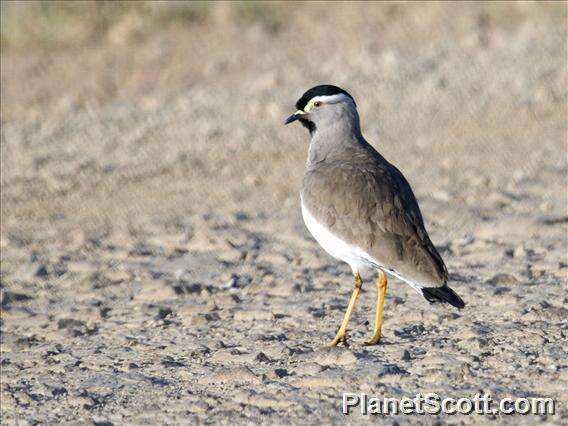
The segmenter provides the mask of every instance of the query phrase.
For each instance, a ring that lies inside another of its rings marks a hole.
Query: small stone
[[[523,245],[519,245],[513,249],[512,256],[515,258],[524,258],[526,254],[526,253],[525,249]]]
[[[109,281],[110,284],[119,284],[123,282],[126,282],[131,280],[132,276],[129,272],[125,271],[116,270],[114,271],[106,271],[104,274],[104,278]]]
[[[256,263],[262,263],[267,264],[272,266],[275,265],[284,265],[290,263],[290,259],[289,259],[284,255],[279,253],[267,252],[261,252],[255,260]]]
[[[194,326],[201,326],[207,324],[207,319],[200,315],[194,315],[196,316],[192,316],[190,320],[190,324]]]
[[[250,216],[249,214],[245,212],[239,211],[234,214],[235,220],[240,221],[246,221],[250,220]]]
[[[220,317],[217,313],[213,312],[214,313],[201,313],[193,315],[189,321],[190,325],[196,326],[200,326],[205,325],[210,322],[219,321]]]
[[[272,373],[277,377],[280,379],[283,377],[289,376],[288,372],[286,369],[282,368],[277,368],[273,370],[272,370],[271,374]]]
[[[333,348],[325,347],[318,350],[313,361],[322,366],[349,365],[355,363],[357,359],[354,354],[350,351],[343,348]]]
[[[4,291],[0,294],[1,306],[5,308],[16,302],[24,302],[32,299],[33,297],[23,293],[14,292],[10,291]]]
[[[93,426],[114,426],[114,423],[111,422],[106,420],[97,420],[97,418],[93,418]]]
[[[177,295],[172,287],[160,281],[152,282],[143,283],[142,287],[139,293],[135,295],[134,299],[139,302],[156,302],[168,300],[173,300],[177,299]]]
[[[519,284],[519,282],[515,276],[505,273],[500,273],[495,275],[486,283],[493,285],[510,285]]]
[[[43,278],[45,279],[46,278],[49,276],[49,272],[46,266],[44,265],[40,265],[36,271],[35,274],[36,277]]]
[[[180,361],[175,360],[172,356],[166,356],[162,359],[161,364],[166,367],[184,367],[187,365],[186,364]]]
[[[89,324],[83,321],[70,318],[63,318],[59,319],[57,325],[59,330],[67,330],[73,337],[77,337],[87,335],[92,335],[98,333],[98,326],[95,324]]]
[[[212,313],[207,313],[203,314],[203,315],[208,322],[220,321],[220,316],[219,314],[215,312],[210,312]]]
[[[94,405],[94,401],[90,398],[85,396],[71,396],[67,397],[66,402],[68,404],[72,407],[79,408],[83,408],[90,407]]]
[[[262,352],[259,352],[257,356],[255,358],[256,361],[261,362],[268,362],[272,361]]]
[[[58,320],[58,329],[67,329],[75,327],[82,327],[86,326],[85,322],[80,320],[76,320],[71,318],[63,318]]]
[[[548,265],[541,263],[534,263],[529,265],[529,270],[532,277],[533,278],[538,278],[546,274],[548,270]]]
[[[321,372],[324,368],[320,365],[316,363],[312,362],[305,362],[307,363],[302,363],[295,367],[293,371],[296,374],[302,376],[312,376],[317,374]]]
[[[235,288],[237,283],[237,276],[233,274],[229,280],[228,280],[223,284],[219,287],[223,290],[227,290],[233,288]]]
[[[267,292],[272,296],[280,297],[285,298],[293,295],[299,292],[299,286],[288,283],[280,284],[269,286]]]
[[[378,375],[380,376],[395,375],[409,375],[410,373],[394,364],[387,364],[385,365],[380,367]]]
[[[173,315],[173,311],[171,308],[167,307],[160,307],[158,313],[157,318],[160,319],[164,319],[168,317],[169,316]]]
[[[68,392],[66,388],[62,386],[58,385],[56,385],[51,388],[51,393],[53,397],[56,397],[62,395],[66,395]]]
[[[247,364],[253,363],[254,361],[253,357],[245,351],[242,351],[238,348],[227,349],[216,350],[210,359],[212,362],[227,365],[228,363]]]
[[[400,337],[407,339],[411,339],[422,336],[428,333],[428,329],[427,331],[423,324],[412,324],[406,327],[405,327],[400,330],[395,330],[394,332],[395,336]]]
[[[472,244],[475,240],[475,238],[473,235],[469,234],[462,238],[454,241],[452,243],[462,248]]]
[[[238,304],[241,300],[237,295],[233,294],[226,294],[220,293],[213,296],[213,300],[215,304],[215,305],[224,307],[225,308]]]
[[[545,217],[540,219],[540,222],[544,224],[545,225],[555,225],[568,223],[568,216],[557,216],[555,217]]]
[[[320,375],[299,378],[290,383],[295,387],[312,389],[323,388],[340,388],[345,386],[345,382],[343,378],[330,376],[325,374],[325,372],[318,374]]]
[[[556,277],[560,279],[565,281],[568,280],[568,267],[561,267],[552,271],[552,274]]]
[[[445,191],[441,190],[436,190],[431,193],[432,197],[438,201],[445,202],[446,202],[450,201],[451,197],[449,193]]]
[[[274,316],[271,312],[267,311],[239,311],[235,313],[234,318],[235,321],[241,321],[245,322],[250,321],[269,321],[274,320]]]
[[[94,274],[96,271],[96,265],[90,262],[84,261],[74,261],[72,262],[68,262],[66,265],[68,272],[80,274]]]
[[[257,385],[261,383],[261,380],[248,368],[243,366],[241,367],[233,368],[203,377],[199,381],[200,384],[248,384]]]
[[[26,407],[29,406],[32,401],[30,397],[30,396],[23,392],[16,392],[14,395],[15,400],[17,401],[18,405]]]
[[[243,260],[246,253],[240,251],[236,249],[232,249],[234,250],[229,250],[222,253],[218,255],[218,261],[222,263],[232,264],[236,264],[242,261]]]
[[[174,285],[173,288],[176,294],[179,295],[200,294],[202,290],[202,285],[199,283],[194,283],[190,284],[185,282],[181,282]]]

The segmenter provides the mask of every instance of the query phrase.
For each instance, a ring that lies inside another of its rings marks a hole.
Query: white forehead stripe
[[[311,98],[304,109],[306,112],[310,110],[315,102],[319,102],[326,103],[330,104],[337,103],[344,101],[349,101],[354,102],[351,98],[343,93],[327,96],[316,96]]]

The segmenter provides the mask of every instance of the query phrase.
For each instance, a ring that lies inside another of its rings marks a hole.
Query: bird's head
[[[356,120],[358,125],[358,118],[355,101],[349,93],[339,87],[332,85],[320,85],[312,88],[305,92],[296,103],[297,111],[285,120],[285,125],[298,120],[313,134],[319,128],[324,128],[327,126],[331,126],[344,119],[351,120]]]

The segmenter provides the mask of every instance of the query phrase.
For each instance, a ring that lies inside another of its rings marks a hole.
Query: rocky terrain
[[[567,284],[568,280],[567,13],[566,3],[523,3],[470,4],[332,4],[260,5],[239,14],[228,4],[213,4],[201,20],[150,28],[141,12],[126,13],[96,39],[68,45],[2,47],[1,86],[1,424],[97,424],[264,423],[279,424],[384,422],[388,424],[450,423],[565,424],[568,420],[568,331]],[[432,238],[447,263],[453,287],[468,304],[464,310],[429,304],[403,283],[391,279],[385,309],[384,338],[378,347],[363,346],[371,334],[376,289],[369,276],[350,326],[350,347],[327,348],[339,325],[352,288],[349,269],[326,255],[306,231],[300,215],[298,195],[309,138],[303,127],[282,125],[299,95],[313,85],[328,82],[345,87],[357,100],[365,135],[383,155],[403,171],[414,188]],[[471,397],[481,391],[494,398],[547,397],[556,399],[556,415],[367,416],[340,413],[343,391],[397,399],[435,391],[442,397]]]

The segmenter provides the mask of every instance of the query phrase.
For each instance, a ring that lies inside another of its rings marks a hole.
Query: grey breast
[[[348,243],[358,245],[383,266],[394,270],[406,278],[417,283],[440,285],[446,282],[448,277],[447,270],[441,257],[432,243],[425,229],[420,209],[410,186],[400,171],[385,159],[364,139],[350,141],[335,147],[334,153],[307,164],[302,187],[302,199],[305,206],[318,221],[326,225],[330,231]]]

